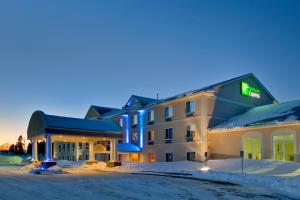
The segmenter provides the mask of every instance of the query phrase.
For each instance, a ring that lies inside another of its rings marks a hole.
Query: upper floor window
[[[195,125],[189,125],[188,127],[187,125],[186,134],[186,141],[189,142],[193,141],[195,136]]]
[[[123,119],[121,118],[120,117],[119,122],[120,127],[123,127]]]
[[[172,135],[173,129],[171,128],[167,128],[169,129],[165,129],[165,143],[172,143]]]
[[[132,143],[137,143],[138,139],[138,132],[137,134],[136,132],[132,134]]]
[[[148,145],[153,145],[154,143],[155,138],[155,134],[153,130],[151,131],[149,131],[148,134]]]
[[[169,107],[165,107],[165,119],[168,120],[172,119],[173,115],[173,106],[167,106]]]
[[[152,111],[148,111],[148,123],[153,123],[154,121],[154,110],[150,110]]]
[[[196,104],[194,100],[186,102],[186,114],[191,114],[195,112],[196,110]]]
[[[132,125],[137,125],[138,123],[138,115],[136,114],[135,113],[132,119]]]

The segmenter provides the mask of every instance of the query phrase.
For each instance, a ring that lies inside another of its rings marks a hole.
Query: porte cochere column
[[[38,142],[36,138],[33,138],[32,141],[32,159],[33,163],[34,161],[38,161]]]

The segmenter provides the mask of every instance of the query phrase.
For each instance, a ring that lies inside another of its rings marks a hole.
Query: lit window
[[[187,125],[186,137],[186,141],[189,142],[193,141],[195,136],[195,125],[189,125],[188,127]]]
[[[151,163],[155,162],[155,154],[153,153],[149,153],[148,156],[148,162]]]
[[[195,161],[196,159],[195,160],[196,156],[195,152],[187,152],[187,160],[190,161]]]
[[[169,129],[165,129],[165,143],[172,143],[172,133],[173,129],[171,128],[167,128]]]
[[[167,120],[172,118],[173,116],[173,106],[167,106],[169,107],[165,107],[165,119]]]
[[[148,123],[154,122],[154,110],[150,110],[152,111],[148,111]]]
[[[149,131],[148,134],[148,145],[153,145],[154,143],[155,138],[155,134],[153,130],[151,131]]]
[[[194,100],[186,102],[186,114],[190,114],[195,112],[196,110],[196,104]]]

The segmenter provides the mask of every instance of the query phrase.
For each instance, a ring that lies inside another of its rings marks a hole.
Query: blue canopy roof
[[[27,133],[28,138],[41,134],[50,133],[55,133],[64,134],[93,136],[122,138],[121,128],[118,123],[112,120],[94,120],[74,118],[57,116],[49,115],[46,114],[41,111],[37,111],[33,113],[33,114],[30,120]]]
[[[137,146],[131,143],[127,143],[123,144],[118,144],[117,147],[117,151],[122,152],[141,152],[141,148],[140,148]]]

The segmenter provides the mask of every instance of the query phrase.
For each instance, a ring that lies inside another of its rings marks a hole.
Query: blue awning
[[[122,152],[141,152],[141,148],[140,148],[137,146],[131,143],[127,143],[123,144],[118,144],[117,147],[117,151]]]

